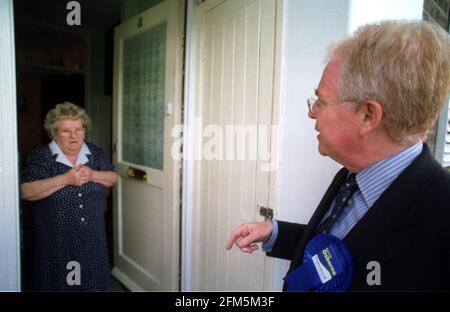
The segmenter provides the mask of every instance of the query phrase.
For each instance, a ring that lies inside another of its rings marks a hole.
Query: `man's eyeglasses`
[[[308,108],[311,115],[316,116],[318,113],[321,105],[325,104],[327,103],[323,101],[318,98],[308,98],[307,101]],[[353,100],[342,100],[338,102],[335,103],[360,103]]]
[[[308,98],[307,101],[308,108],[310,113],[315,116],[316,115],[318,114],[321,102],[318,98]]]

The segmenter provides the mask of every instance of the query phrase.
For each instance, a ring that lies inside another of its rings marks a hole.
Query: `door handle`
[[[273,209],[257,204],[257,210],[261,216],[262,216],[266,219],[263,220],[272,220],[273,218]]]

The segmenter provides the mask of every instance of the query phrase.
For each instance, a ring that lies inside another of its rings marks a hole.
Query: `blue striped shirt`
[[[359,189],[355,192],[349,200],[329,233],[342,240],[355,225],[367,212],[381,195],[391,184],[413,161],[423,151],[423,144],[421,141],[416,144],[404,150],[374,164],[364,169],[360,172],[356,174],[356,178]],[[264,252],[269,252],[273,248],[278,234],[278,223],[274,220],[273,224],[274,226],[272,234],[269,240],[261,246]],[[331,212],[331,207],[325,215],[323,221]],[[332,207],[335,201],[329,206]]]

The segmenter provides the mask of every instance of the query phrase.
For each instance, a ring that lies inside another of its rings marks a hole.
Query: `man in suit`
[[[315,129],[318,133],[319,153],[332,158],[343,166],[334,178],[307,225],[278,221],[251,222],[241,225],[229,237],[226,248],[230,249],[234,244],[244,252],[250,253],[258,249],[256,243],[263,242],[262,249],[270,256],[291,260],[289,274],[303,263],[305,247],[316,234],[332,234],[343,241],[353,257],[353,277],[350,290],[450,290],[450,174],[435,161],[423,140],[435,122],[450,90],[450,36],[437,25],[427,22],[388,21],[361,27],[350,37],[333,46],[314,99],[308,99],[309,117],[315,119]],[[368,277],[372,263],[379,263],[379,280],[372,283]]]

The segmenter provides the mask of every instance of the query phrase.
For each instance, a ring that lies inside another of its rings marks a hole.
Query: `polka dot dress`
[[[48,197],[33,203],[35,226],[34,276],[33,281],[35,290],[44,291],[98,291],[108,289],[110,282],[110,271],[104,218],[106,187],[98,183],[90,182],[80,187],[72,186],[67,186],[57,191]],[[21,175],[21,184],[54,177],[65,173],[72,168],[55,161],[57,155],[52,155],[50,148],[47,144],[33,151],[27,159]],[[113,166],[104,154],[101,149],[90,143],[86,143],[92,154],[87,156],[89,160],[85,165],[96,171],[113,171]],[[72,261],[78,262],[80,266],[80,285],[73,285],[76,280],[74,266],[68,265]]]

